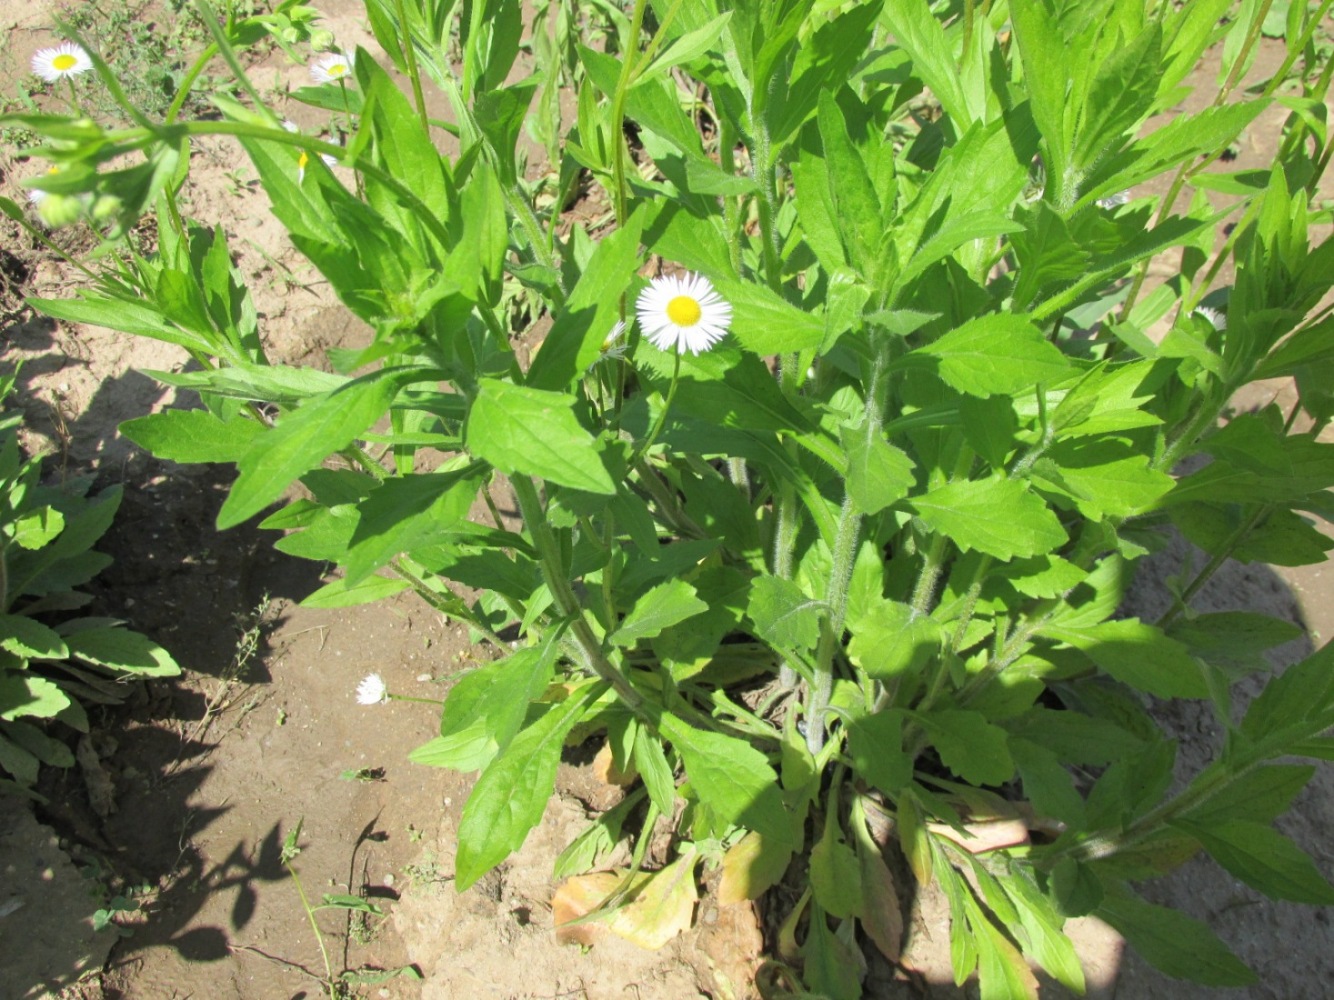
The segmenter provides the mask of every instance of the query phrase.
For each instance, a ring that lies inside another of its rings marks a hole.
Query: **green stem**
[[[415,54],[415,47],[410,26],[407,19],[403,0],[395,0],[397,16],[402,37],[400,44],[406,60],[413,89],[414,101],[424,132],[429,136],[430,128],[420,76]]]
[[[1165,628],[1188,608],[1190,601],[1216,573],[1251,532],[1277,509],[1275,504],[1265,504],[1260,506],[1236,528],[1205,566],[1179,595],[1175,597],[1171,606],[1156,623],[1157,628]]]
[[[391,700],[429,704],[439,707],[444,705],[444,701],[439,699],[433,699],[411,696],[401,695],[387,692],[386,697]]]
[[[825,601],[829,618],[822,625],[814,672],[814,682],[806,718],[808,748],[813,755],[824,747],[826,731],[825,718],[832,693],[834,652],[841,644],[847,606],[848,586],[852,573],[862,517],[856,510],[850,496],[845,496],[840,515],[833,553],[833,562]]]
[[[1228,78],[1215,96],[1212,107],[1219,107],[1224,103],[1238,82],[1251,50],[1256,42],[1272,0],[1262,0],[1261,8],[1257,13],[1241,49],[1236,58]],[[1183,163],[1174,176],[1165,195],[1160,203],[1154,222],[1154,228],[1160,225],[1169,213],[1188,177],[1206,169],[1226,152],[1226,148],[1220,148],[1203,159]],[[1138,298],[1147,276],[1150,261],[1148,257],[1138,266],[1130,291],[1122,304],[1118,321],[1125,321]]]
[[[526,526],[533,537],[543,577],[558,609],[572,624],[572,632],[590,668],[613,688],[626,707],[638,714],[644,699],[630,684],[626,677],[605,656],[587,621],[584,612],[567,579],[559,545],[552,531],[532,480],[528,476],[516,473],[511,479],[513,490]]]
[[[636,450],[630,464],[636,464],[647,455],[665,425],[666,419],[677,390],[681,365],[681,349],[679,345],[674,355],[674,366],[666,397],[663,405],[649,433],[642,443]]]
[[[626,145],[624,135],[624,115],[625,103],[635,65],[646,6],[646,0],[636,0],[633,12],[620,73],[613,98],[610,123],[611,133],[610,139],[613,145],[613,172],[615,187],[615,207],[618,226],[623,226],[628,218],[628,190],[625,177],[625,167]]]
[[[314,911],[310,904],[299,875],[290,863],[283,862],[292,878],[300,899],[317,942],[323,961],[326,973],[326,985],[331,989],[334,982],[331,963],[322,935],[315,919]]]
[[[179,115],[187,98],[198,78],[211,60],[220,52],[216,43],[210,43],[186,73],[168,110],[165,117],[165,124],[173,124]]]

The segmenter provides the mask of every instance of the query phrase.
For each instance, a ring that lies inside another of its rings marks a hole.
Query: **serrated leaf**
[[[320,465],[326,457],[346,447],[385,414],[402,383],[420,373],[386,369],[356,379],[326,395],[312,399],[284,415],[273,429],[258,437],[237,463],[240,473],[216,520],[220,529],[235,526],[278,499],[296,478]]]
[[[747,612],[758,636],[779,649],[796,650],[813,650],[819,637],[820,618],[826,611],[825,603],[808,597],[794,582],[767,575],[758,578],[752,583]]]
[[[166,650],[142,634],[118,627],[86,629],[69,635],[66,641],[71,656],[110,669],[151,677],[174,676],[181,674],[180,667]]]
[[[847,623],[852,635],[848,648],[850,659],[874,678],[885,680],[916,672],[938,654],[943,636],[939,625],[928,617],[915,614],[909,604],[881,599],[873,602],[856,619]]]
[[[981,713],[967,710],[944,710],[912,715],[926,731],[946,767],[970,784],[999,786],[1014,776],[1014,764],[1007,746],[1008,733],[989,722]]]
[[[744,349],[760,355],[768,355],[803,351],[818,348],[824,339],[825,327],[823,316],[796,307],[767,287],[748,282],[714,279],[719,293],[732,305],[733,315],[731,331]]]
[[[790,854],[796,846],[790,818],[782,802],[777,776],[761,752],[740,739],[694,728],[673,716],[663,714],[659,729],[680,754],[691,786],[700,803],[726,826],[739,826],[759,833],[773,844],[774,850]]]
[[[332,581],[313,592],[299,602],[301,607],[318,608],[350,607],[376,602],[410,588],[411,582],[400,578],[370,576],[353,583],[344,577]]]
[[[1289,839],[1266,824],[1242,819],[1229,820],[1205,824],[1179,819],[1169,825],[1197,839],[1219,864],[1238,879],[1273,898],[1317,905],[1334,905],[1334,887],[1321,875],[1311,858]]]
[[[521,846],[530,830],[539,822],[554,789],[556,773],[565,736],[581,716],[589,703],[601,694],[606,685],[589,683],[546,711],[518,735],[483,771],[466,802],[458,832],[458,847],[455,865],[456,885],[465,890]]]
[[[42,677],[25,675],[10,671],[0,673],[0,719],[13,720],[22,717],[53,718],[72,703],[68,695],[53,682]]]
[[[931,343],[906,356],[897,366],[910,367],[928,359],[934,360],[938,374],[945,382],[958,391],[977,396],[1029,394],[1037,383],[1059,380],[1070,375],[1070,363],[1024,315],[990,314],[970,320]]]
[[[684,580],[676,579],[659,585],[640,596],[614,633],[610,637],[611,643],[622,646],[633,646],[638,640],[659,635],[663,630],[708,610],[708,605],[697,596],[695,588]]]
[[[864,423],[856,428],[845,427],[841,430],[840,437],[848,458],[847,491],[857,512],[868,515],[877,513],[906,496],[915,482],[913,460],[900,449],[888,443],[879,430],[868,426]]]
[[[847,730],[849,755],[858,774],[885,794],[893,796],[911,781],[913,772],[912,762],[902,746],[902,714],[891,709],[845,720],[844,724]]]
[[[948,537],[963,549],[980,551],[1003,560],[1048,554],[1064,544],[1068,538],[1056,516],[1038,496],[1029,490],[1022,481],[997,476],[983,480],[957,480],[907,501],[932,530]]]
[[[574,398],[563,393],[544,391],[483,377],[467,420],[464,439],[470,451],[503,472],[537,476],[568,487],[604,495],[613,495],[617,490],[600,458],[594,437],[580,425],[573,412]]]
[[[57,537],[64,528],[65,520],[61,512],[49,506],[25,514],[14,520],[12,541],[23,548],[30,550],[40,549]]]
[[[1159,629],[1135,619],[1122,619],[1082,628],[1054,626],[1043,628],[1043,633],[1076,648],[1110,676],[1139,690],[1164,698],[1206,698],[1209,694],[1203,671],[1184,645],[1168,637]]]
[[[54,630],[30,618],[20,615],[0,615],[0,648],[25,659],[65,659],[69,654],[65,643]]]
[[[1212,986],[1224,987],[1249,985],[1258,981],[1254,973],[1236,957],[1206,924],[1177,911],[1150,904],[1121,891],[1114,894],[1109,892],[1095,914],[1113,927],[1151,964],[1166,974]]]
[[[184,463],[207,462],[234,463],[240,460],[265,428],[257,421],[239,416],[225,422],[206,410],[168,410],[121,423],[119,430],[123,435],[158,458]]]

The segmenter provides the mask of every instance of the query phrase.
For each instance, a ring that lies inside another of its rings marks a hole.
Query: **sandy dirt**
[[[583,751],[570,754],[543,822],[520,854],[465,894],[452,887],[455,834],[469,778],[409,763],[406,755],[435,732],[436,709],[412,702],[360,707],[352,695],[359,677],[377,670],[396,693],[440,699],[457,672],[487,654],[413,598],[353,609],[311,610],[297,604],[321,584],[321,566],[272,551],[273,535],[248,526],[219,535],[212,526],[228,482],[222,470],[159,463],[115,433],[119,422],[163,407],[193,405],[138,372],[184,366],[177,348],[36,317],[15,307],[16,295],[69,296],[78,277],[6,221],[0,258],[8,292],[0,317],[4,371],[21,362],[29,449],[49,452],[51,477],[86,471],[127,486],[125,502],[104,547],[117,561],[95,584],[99,606],[163,643],[186,669],[181,680],[145,688],[126,708],[97,718],[94,743],[114,792],[114,812],[93,809],[80,771],[46,774],[41,789],[49,803],[32,811],[12,800],[1,803],[0,849],[65,887],[60,893],[25,889],[24,908],[0,914],[0,1000],[29,1000],[66,987],[67,1000],[266,1000],[320,996],[321,953],[278,852],[285,836],[301,822],[303,851],[294,863],[307,893],[361,894],[385,912],[365,919],[327,910],[318,920],[334,970],[413,968],[420,976],[360,987],[359,996],[432,1000],[474,997],[671,1000],[744,997],[760,953],[762,913],[702,903],[694,929],[658,953],[609,939],[589,951],[556,943],[550,927],[551,861],[591,814],[607,804]],[[323,366],[327,347],[356,345],[367,335],[288,245],[253,181],[236,184],[240,150],[218,141],[195,152],[188,214],[223,221],[257,300],[270,357]],[[1149,897],[1207,919],[1261,976],[1260,986],[1227,995],[1276,999],[1320,996],[1334,976],[1330,911],[1268,902],[1201,858],[1149,890]],[[1293,571],[1232,565],[1201,595],[1200,607],[1265,610],[1305,626],[1318,644],[1334,634],[1334,572],[1327,565]],[[949,982],[947,918],[928,892],[909,916],[911,982],[873,965],[868,997],[965,996]],[[1120,949],[1119,938],[1094,921],[1076,931],[1095,998],[1194,998],[1221,995],[1165,979]],[[1333,875],[1334,769],[1325,768],[1281,825]],[[0,12],[0,85],[21,76],[33,49],[49,42],[50,0]],[[1186,705],[1160,715],[1182,743],[1181,778],[1202,767],[1218,737],[1204,711]],[[144,910],[120,917],[129,937],[90,934],[97,885],[138,886]],[[1183,542],[1142,571],[1130,603],[1142,614],[1164,601],[1163,579],[1188,555]],[[321,3],[341,44],[370,44],[355,2]],[[1267,165],[1273,156],[1273,121],[1249,131],[1239,165]],[[275,56],[255,71],[265,86],[301,85],[306,71]],[[0,191],[21,200],[12,185],[37,167],[0,148]],[[1279,651],[1279,666],[1313,648],[1306,640]],[[86,880],[83,893],[67,891],[75,877]]]

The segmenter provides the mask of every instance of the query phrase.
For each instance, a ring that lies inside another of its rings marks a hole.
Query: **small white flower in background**
[[[295,134],[299,132],[299,128],[295,123],[290,120],[285,119],[281,122],[281,126],[286,132]]]
[[[1131,198],[1130,191],[1126,190],[1097,200],[1096,203],[1098,207],[1108,210],[1114,209],[1129,202]]]
[[[388,701],[388,695],[387,688],[381,676],[377,673],[372,673],[363,678],[356,688],[356,699],[359,704],[369,706],[383,703]]]
[[[327,166],[332,168],[339,165],[339,158],[332,155],[322,153],[320,156],[323,163]]]
[[[48,83],[53,83],[62,78],[81,74],[92,68],[92,62],[88,54],[82,47],[70,42],[64,42],[57,46],[38,50],[33,56],[31,62],[32,72]]]
[[[725,336],[732,319],[732,307],[715,290],[706,277],[688,272],[684,276],[665,275],[653,279],[640,295],[636,304],[638,320],[645,335],[654,346],[665,351],[674,349],[680,354],[687,350],[697,355],[710,348]]]
[[[318,83],[322,84],[336,82],[351,75],[354,59],[352,53],[338,52],[327,53],[316,60],[310,65],[309,70],[313,79]]]
[[[1227,328],[1227,319],[1225,314],[1213,308],[1204,306],[1195,307],[1194,314],[1206,319],[1213,326],[1216,331],[1225,331]]]
[[[624,338],[628,325],[622,320],[618,320],[604,339],[599,349],[599,355],[590,367],[590,371],[594,365],[606,360],[624,358],[629,345]]]
[[[39,206],[49,193],[44,190],[34,188],[29,190],[27,195],[29,203],[35,207]],[[52,166],[47,169],[46,173],[48,176],[59,173],[59,167]]]

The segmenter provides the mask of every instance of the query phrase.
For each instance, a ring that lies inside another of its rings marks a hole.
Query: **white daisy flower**
[[[330,52],[322,56],[310,65],[309,70],[314,81],[321,84],[337,82],[350,76],[354,62],[354,57],[352,53],[339,52]]]
[[[88,54],[82,47],[70,42],[64,42],[57,46],[38,50],[33,56],[31,62],[32,72],[48,83],[53,83],[64,77],[79,75],[91,69],[92,62]]]
[[[702,275],[688,273],[682,276],[665,275],[653,279],[640,295],[636,304],[638,320],[645,335],[654,346],[665,351],[674,348],[679,354],[687,350],[697,355],[708,349],[725,336],[732,318],[732,307],[714,289],[710,282]]]
[[[356,689],[356,699],[359,704],[368,706],[385,703],[389,700],[387,688],[381,676],[377,673],[371,673],[361,680]]]
[[[1227,320],[1226,315],[1218,310],[1205,306],[1199,306],[1194,309],[1194,314],[1206,319],[1213,327],[1217,331],[1225,331],[1227,328]]]

